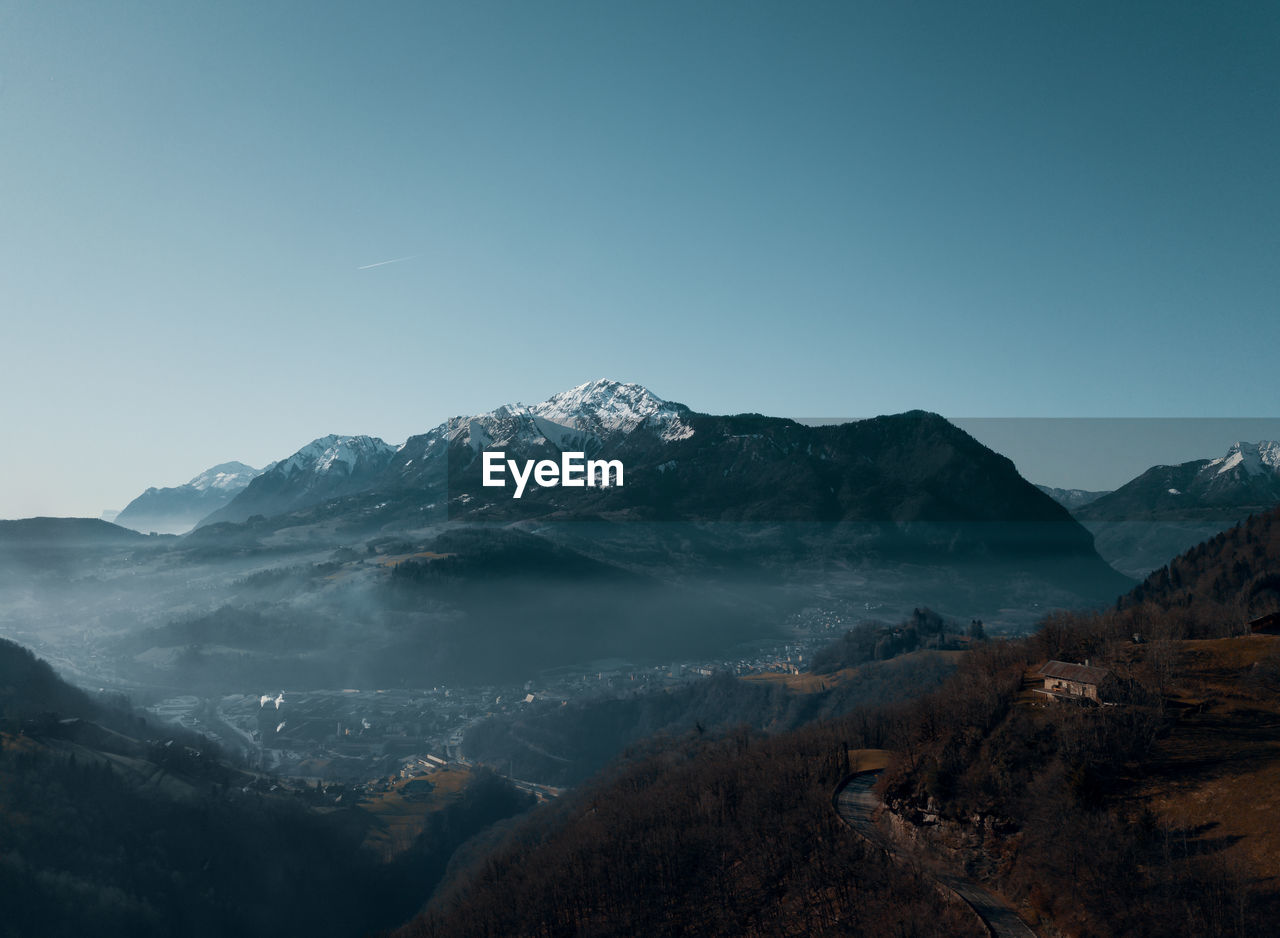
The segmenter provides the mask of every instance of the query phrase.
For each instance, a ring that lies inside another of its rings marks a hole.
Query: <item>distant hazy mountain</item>
[[[1094,533],[1096,546],[1103,557],[1128,575],[1142,577],[1196,544],[1250,516],[1280,504],[1280,442],[1264,441],[1258,443],[1236,442],[1222,458],[1192,460],[1179,465],[1153,467],[1120,488],[1076,510],[1076,517]]]
[[[248,486],[262,471],[242,463],[233,461],[212,467],[181,486],[161,488],[152,487],[129,503],[114,519],[115,523],[143,532],[182,533],[191,529],[204,517],[226,505]]]
[[[203,518],[201,525],[219,522],[241,522],[255,515],[272,516],[307,507],[329,499],[368,489],[386,468],[396,448],[375,437],[330,435],[315,440],[256,476],[222,507]]]
[[[16,520],[0,520],[0,547],[15,547],[25,549],[42,546],[75,547],[123,546],[147,542],[146,538],[135,531],[99,519],[35,517]]]
[[[1077,489],[1066,489],[1037,484],[1037,488],[1070,511],[1074,511],[1110,493],[1109,491],[1092,491]]]
[[[23,589],[39,580],[52,587],[58,601],[67,600],[71,605],[62,609],[55,619],[91,614],[73,603],[77,590],[71,584],[108,556],[163,550],[174,537],[150,537],[99,519],[35,517],[15,520],[0,520],[0,589],[8,600],[0,606],[0,633],[13,634],[21,631],[23,615],[41,607],[39,603],[25,604],[19,600]],[[6,591],[15,586],[16,592]]]

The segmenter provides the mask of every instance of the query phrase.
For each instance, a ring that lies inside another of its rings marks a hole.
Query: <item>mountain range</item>
[[[814,427],[760,415],[712,416],[661,399],[638,385],[601,380],[582,385],[534,405],[512,404],[481,415],[454,417],[396,447],[375,438],[332,436],[318,439],[255,478],[224,507],[204,518],[201,525],[243,521],[255,515],[276,519],[345,496],[369,495],[383,502],[382,517],[422,507],[435,498],[456,519],[610,516],[656,520],[721,521],[860,521],[897,524],[971,522],[1051,523],[1072,529],[1064,512],[1018,476],[1010,463],[936,415],[920,411],[833,426]],[[534,487],[517,503],[506,490],[486,490],[480,479],[481,454],[488,449],[538,459],[573,450],[623,460],[627,471],[625,486],[591,490]]]
[[[1008,462],[936,415],[918,411],[820,428],[753,414],[709,415],[661,398],[639,385],[597,379],[533,404],[513,403],[482,414],[455,416],[397,446],[371,436],[337,434],[319,438],[262,471],[234,461],[213,467],[182,486],[147,490],[122,511],[117,523],[140,531],[183,532],[197,526],[223,539],[232,535],[221,526],[254,520],[257,533],[324,522],[358,534],[444,521],[526,523],[572,520],[606,524],[587,530],[559,527],[553,536],[578,550],[634,553],[637,531],[620,532],[620,522],[701,526],[692,543],[703,559],[724,547],[720,524],[842,524],[839,546],[827,535],[808,555],[857,553],[900,557],[1008,555],[1015,551],[1088,558],[1096,553],[1124,575],[1141,578],[1187,548],[1280,500],[1280,444],[1238,442],[1223,456],[1152,468],[1112,493],[1028,485]],[[481,456],[488,450],[528,459],[557,459],[564,451],[620,460],[627,466],[624,487],[572,489],[530,486],[521,499],[481,483]]]
[[[938,416],[920,411],[819,428],[752,414],[712,416],[661,398],[641,386],[602,379],[577,386],[533,405],[513,403],[482,414],[455,416],[397,446],[371,436],[335,434],[320,438],[261,471],[234,461],[215,466],[180,487],[148,489],[121,512],[116,523],[143,532],[177,533],[258,519],[272,529],[328,519],[361,530],[423,522],[571,520],[714,523],[857,522],[878,549],[890,548],[909,527],[908,552],[926,543],[986,550],[1000,542],[1089,555],[1083,536],[995,455]],[[1280,442],[1237,443],[1221,457],[1152,468],[1113,492],[1034,486],[1092,533],[1096,552],[1124,575],[1141,578],[1179,552],[1258,511],[1280,502]],[[485,451],[501,451],[529,459],[558,458],[564,451],[618,459],[626,464],[626,486],[601,489],[530,488],[520,500],[481,484],[480,466]]]
[[[1239,444],[1221,458],[1156,469],[1069,512],[1060,502],[1079,495],[1042,490],[1023,479],[1010,462],[935,413],[916,411],[821,427],[753,414],[705,415],[632,385],[601,380],[538,402],[453,418],[396,446],[369,436],[325,436],[252,477],[185,537],[150,537],[95,519],[33,519],[0,523],[0,578],[15,597],[0,628],[43,644],[92,687],[100,674],[163,698],[199,696],[214,702],[192,714],[238,746],[215,702],[275,688],[487,688],[467,720],[495,706],[504,685],[527,690],[558,672],[623,673],[670,673],[673,662],[735,662],[790,638],[785,626],[810,609],[851,622],[934,603],[952,615],[983,617],[996,634],[1021,630],[1053,608],[1106,605],[1136,620],[1176,586],[1164,617],[1219,625],[1238,593],[1246,615],[1273,608],[1278,594],[1268,566],[1275,539],[1257,523],[1211,540],[1116,603],[1133,584],[1100,558],[1087,525],[1205,526],[1274,498],[1279,446]],[[151,895],[178,875],[173,908],[195,907],[217,933],[254,933],[233,919],[248,877],[233,877],[231,859],[263,848],[295,816],[272,780],[201,757],[201,746],[158,743],[135,717],[111,726],[22,655],[0,647],[0,706],[44,767],[39,789],[49,805],[16,855],[61,871],[80,856],[55,850],[67,829],[96,831],[110,888]],[[697,708],[685,739],[702,738],[705,713],[746,720],[755,700],[786,713],[817,715],[878,678],[868,669],[826,698],[782,684],[743,685],[726,675],[682,698],[663,688],[650,699],[575,708],[548,698],[544,711],[607,739],[674,710]],[[361,932],[326,904],[387,910],[388,869],[354,865],[317,880],[332,857],[360,855],[308,825],[307,846],[285,862],[307,872],[287,906],[314,910],[305,931]],[[576,489],[531,485],[524,498],[481,484],[483,453],[499,449],[522,460],[580,452],[625,463],[625,485]],[[154,814],[146,843],[160,843],[150,878],[111,879],[114,846]],[[72,882],[30,873],[5,881],[45,917],[75,908]],[[528,747],[559,770],[568,758],[537,726],[534,708],[517,710],[493,746]],[[938,711],[989,717],[991,680],[965,677],[974,705]],[[243,474],[223,465],[188,483],[196,491],[235,489]],[[940,672],[884,669],[894,693],[941,678]],[[846,769],[833,764],[809,799],[828,818],[831,788]],[[850,749],[852,722],[805,755]],[[63,825],[64,812],[94,798],[112,809]],[[325,802],[323,816],[347,823],[362,816],[345,801]],[[189,854],[159,837],[200,831],[201,850]],[[753,755],[725,777],[761,762],[751,788],[782,775]],[[410,915],[422,898],[396,886],[406,908],[387,919]],[[330,735],[335,724],[324,718],[295,731]],[[477,758],[485,737],[467,733],[468,757]],[[297,930],[293,923],[266,917],[271,932]],[[1022,685],[1021,661],[1010,670],[1010,694]],[[414,866],[399,883],[431,882]],[[1119,635],[1149,630],[1124,620]],[[757,725],[782,728],[770,710]]]
[[[1280,504],[1280,442],[1262,441],[1257,443],[1237,442],[1221,457],[1153,467],[1124,485],[1073,510],[1074,515],[1093,533],[1098,552],[1122,572],[1141,579],[1179,554],[1232,525]]]
[[[255,515],[273,515],[311,506],[327,499],[366,490],[374,484],[396,453],[396,448],[375,437],[329,435],[313,441],[287,458],[276,463],[254,478],[226,504],[204,518],[200,523],[241,522]]]
[[[120,532],[120,546],[92,553],[50,548],[45,565],[14,580],[42,596],[39,619],[12,611],[14,633],[50,638],[66,623],[87,624],[96,638],[97,668],[108,664],[135,681],[218,691],[247,681],[317,687],[526,680],[542,669],[616,659],[648,664],[750,656],[756,643],[777,641],[790,617],[814,605],[854,615],[901,616],[924,604],[963,621],[982,617],[994,633],[1025,630],[1049,609],[1105,605],[1133,584],[1098,557],[1090,534],[1068,511],[1019,475],[1014,465],[935,413],[917,411],[822,427],[756,414],[712,415],[661,398],[637,384],[592,381],[541,401],[451,418],[397,446],[371,436],[333,435],[318,439],[269,467],[183,537],[144,538],[98,520],[84,535]],[[522,498],[482,483],[483,455],[496,450],[523,461],[579,452],[625,465],[625,484],[586,488],[529,485]]]
[[[1224,456],[1213,459],[1199,459],[1172,466],[1162,465],[1153,467],[1113,492],[1103,494],[1080,509],[1080,516],[1094,520],[1145,520],[1153,518],[1196,517],[1205,509],[1263,509],[1280,502],[1280,442],[1264,441],[1258,443],[1236,442]]]
[[[1021,478],[1012,464],[936,414],[917,411],[832,426],[813,426],[757,414],[709,415],[663,399],[639,385],[597,379],[531,405],[511,404],[483,414],[453,417],[397,447],[370,436],[326,436],[254,475],[224,503],[198,521],[203,542],[235,535],[224,527],[254,520],[256,533],[324,522],[358,535],[446,520],[480,523],[587,521],[606,525],[590,534],[558,525],[556,537],[581,549],[633,553],[638,534],[622,523],[656,525],[642,537],[670,538],[677,523],[696,526],[679,533],[704,560],[731,541],[785,558],[799,551],[811,562],[826,563],[850,553],[913,560],[989,557],[1069,560],[1067,578],[1106,584],[1101,593],[1125,585],[1098,564],[1089,536],[1057,502]],[[530,487],[518,501],[508,489],[485,487],[481,478],[482,453],[496,450],[526,459],[557,458],[566,451],[620,460],[626,467],[625,485],[596,488]],[[139,501],[156,502],[166,490],[150,490],[121,515],[122,523],[140,515]],[[725,525],[773,526],[764,535],[745,540]],[[213,470],[177,491],[209,492],[196,484]],[[823,525],[796,540],[799,525]],[[793,525],[783,537],[776,525]]]
[[[367,513],[369,525],[422,517],[477,521],[530,519],[689,522],[855,522],[913,528],[916,536],[928,535],[930,525],[947,529],[943,540],[955,546],[959,524],[970,526],[959,539],[988,542],[994,537],[1017,537],[1023,545],[1090,553],[1088,538],[1059,506],[1022,479],[1011,464],[938,416],[920,411],[819,428],[761,415],[713,416],[661,399],[641,386],[601,380],[582,385],[534,405],[512,404],[481,415],[455,417],[397,447],[372,437],[320,438],[258,476],[224,506],[201,521],[203,527],[261,516],[273,527],[295,522],[310,508],[351,521]],[[627,469],[623,487],[575,489],[532,486],[518,502],[508,490],[484,487],[481,478],[481,454],[496,450],[530,459],[556,458],[566,450],[622,460]]]

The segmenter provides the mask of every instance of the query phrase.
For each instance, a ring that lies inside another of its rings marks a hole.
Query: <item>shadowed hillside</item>
[[[149,723],[138,715],[92,699],[58,679],[49,667],[20,647],[0,639],[0,894],[5,897],[0,936],[95,936],[358,935],[393,925],[411,915],[443,872],[454,849],[475,832],[526,807],[529,799],[481,771],[466,790],[426,820],[425,831],[388,861],[362,845],[377,819],[348,798],[345,804],[326,791],[289,788],[273,779],[232,766],[201,737]]]

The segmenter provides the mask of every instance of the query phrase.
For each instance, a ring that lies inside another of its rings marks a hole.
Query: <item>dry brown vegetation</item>
[[[1174,817],[1151,798],[1187,769],[1170,763],[1165,747],[1178,752],[1182,741],[1177,694],[1180,678],[1177,642],[1143,646],[1103,644],[1093,661],[1112,667],[1120,678],[1107,705],[1041,702],[1027,693],[1028,666],[1062,655],[1052,650],[1052,639],[1093,642],[1097,620],[1084,617],[1023,641],[989,649],[985,662],[972,655],[948,686],[907,706],[888,740],[895,752],[885,778],[885,800],[928,843],[971,875],[983,879],[1018,902],[1026,916],[1064,934],[1093,938],[1184,934],[1250,937],[1269,919],[1275,892],[1225,850],[1235,842],[1203,818]],[[1250,780],[1236,772],[1236,751],[1229,746],[1214,754],[1222,783],[1243,794]]]
[[[886,769],[893,755],[890,750],[865,748],[847,750],[848,767],[849,773],[876,771]]]
[[[362,810],[372,817],[364,843],[387,859],[408,849],[425,828],[428,815],[441,810],[460,799],[471,777],[471,771],[463,766],[451,765],[424,776],[434,787],[426,797],[406,797],[405,789],[408,779],[397,780],[389,791],[372,794],[361,806]]]
[[[1280,839],[1270,828],[1280,781],[1280,658],[1276,639],[1245,635],[1247,619],[1275,609],[1280,561],[1280,512],[1271,512],[1214,538],[1162,569],[1105,614],[1054,614],[1028,639],[986,651],[986,663],[972,656],[945,688],[910,704],[891,739],[897,754],[886,775],[886,800],[938,845],[961,848],[957,857],[1022,902],[1025,912],[1067,934],[1085,936],[1190,934],[1248,936],[1264,932],[1277,907],[1277,845]],[[1030,693],[1038,666],[1049,658],[1107,666],[1116,676],[1103,705],[1047,702]],[[980,664],[987,681],[967,680]]]
[[[1158,741],[1141,766],[1141,775],[1134,780],[1136,800],[1149,805],[1166,825],[1185,833],[1192,849],[1220,854],[1226,862],[1245,868],[1263,890],[1280,890],[1280,829],[1274,822],[1280,815],[1280,695],[1280,638],[1263,635],[1226,639],[1177,642],[1175,672],[1168,699],[1173,718],[1169,733]]]

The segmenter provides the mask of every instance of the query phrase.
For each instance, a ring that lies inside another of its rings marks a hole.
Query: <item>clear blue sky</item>
[[[263,464],[326,432],[371,433],[396,442],[450,415],[543,396],[598,376],[637,381],[700,410],[853,417],[918,407],[964,416],[1275,416],[1280,325],[1280,5],[1269,3],[804,3],[692,2],[62,3],[0,2],[0,371],[5,449],[0,518],[41,513],[98,515],[152,484],[175,484],[224,459]]]

